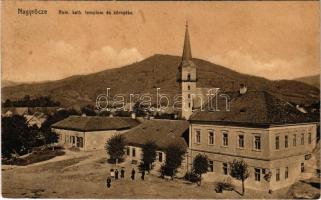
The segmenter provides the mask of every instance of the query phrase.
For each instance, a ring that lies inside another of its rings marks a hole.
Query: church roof
[[[182,58],[181,65],[181,67],[186,67],[190,66],[191,67],[195,67],[195,65],[192,61],[192,54],[191,49],[190,38],[188,28],[188,24],[186,21],[186,26],[184,42]]]
[[[182,60],[191,60],[192,57],[191,48],[189,34],[188,28],[188,24],[186,22],[186,28],[185,35],[184,44],[183,51]]]
[[[139,122],[134,119],[126,117],[115,117],[111,118],[109,117],[87,116],[71,116],[50,126],[53,128],[69,130],[82,131],[97,131],[112,130],[116,130],[129,129],[139,124]]]
[[[204,111],[197,111],[191,115],[190,120],[192,122],[202,122],[225,125],[229,124],[243,126],[260,126],[281,125],[295,123],[306,123],[315,121],[308,114],[300,112],[296,107],[285,101],[276,97],[268,92],[264,91],[247,91],[244,95],[237,92],[226,93],[229,97],[230,107],[229,112],[226,108],[225,98],[218,98],[218,102],[217,104],[220,111],[212,111],[208,109],[208,104],[203,107]],[[213,97],[212,105],[216,106],[215,99]]]

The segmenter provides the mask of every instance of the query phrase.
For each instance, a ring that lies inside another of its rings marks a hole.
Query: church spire
[[[188,23],[186,20],[186,29],[185,34],[184,45],[183,50],[182,61],[190,61],[192,58],[191,48],[189,35],[188,28]]]

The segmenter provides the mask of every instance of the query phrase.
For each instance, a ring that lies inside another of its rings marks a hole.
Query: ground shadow
[[[303,180],[300,181],[307,184],[308,184],[315,188],[320,189],[320,182],[315,182]]]
[[[107,159],[107,163],[110,164],[116,164],[116,160],[114,159]],[[117,164],[119,164],[123,162],[125,160],[123,159],[118,159]]]
[[[242,193],[238,191],[235,189],[232,190],[234,191],[241,196],[242,196]]]
[[[193,183],[188,181],[183,181],[184,184],[189,185],[193,185]]]

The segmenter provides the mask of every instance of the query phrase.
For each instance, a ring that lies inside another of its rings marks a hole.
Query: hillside
[[[179,63],[181,58],[177,56],[163,55],[154,55],[142,61],[119,68],[103,71],[87,75],[74,76],[61,80],[41,83],[25,84],[9,87],[2,88],[2,101],[8,98],[12,99],[21,98],[27,94],[32,97],[41,95],[44,96],[50,95],[53,99],[59,101],[66,106],[78,106],[88,104],[93,104],[98,94],[106,93],[106,88],[111,88],[111,95],[122,93],[127,94],[129,100],[129,93],[140,93],[138,94],[149,93],[156,94],[156,88],[161,88],[161,93],[165,93],[171,95],[180,94],[179,84],[176,81],[176,76]],[[301,82],[288,80],[276,81],[272,81],[264,78],[242,74],[221,66],[199,59],[194,59],[195,64],[197,65],[198,87],[218,87],[227,90],[237,90],[240,83],[246,83],[249,90],[264,90],[269,91],[289,101],[297,103],[310,103],[319,100],[319,89]]]
[[[5,87],[9,87],[14,86],[21,84],[21,83],[16,82],[7,80],[2,80],[1,83],[1,88]]]
[[[297,81],[298,81],[311,85],[315,87],[320,88],[320,75],[315,75],[313,76],[308,76],[295,79]]]

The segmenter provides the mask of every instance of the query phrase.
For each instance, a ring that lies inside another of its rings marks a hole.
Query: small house
[[[52,125],[52,130],[58,134],[59,138],[58,143],[63,146],[68,147],[76,147],[81,150],[86,151],[104,149],[107,140],[113,136],[113,135],[122,133],[138,125],[140,123],[134,119],[125,117],[115,117],[111,118],[107,117],[89,116],[71,116],[67,118]]]
[[[165,163],[166,155],[166,149],[171,145],[177,145],[187,149],[188,145],[189,126],[189,122],[184,120],[159,120],[156,119],[152,120],[145,120],[139,125],[123,134],[125,137],[128,145],[126,151],[127,161],[137,165],[141,162],[142,156],[142,146],[148,142],[154,142],[157,147],[156,163],[155,161],[153,170],[158,171],[163,163]],[[187,163],[187,159],[184,159],[181,168],[182,175],[184,175],[186,170]]]

